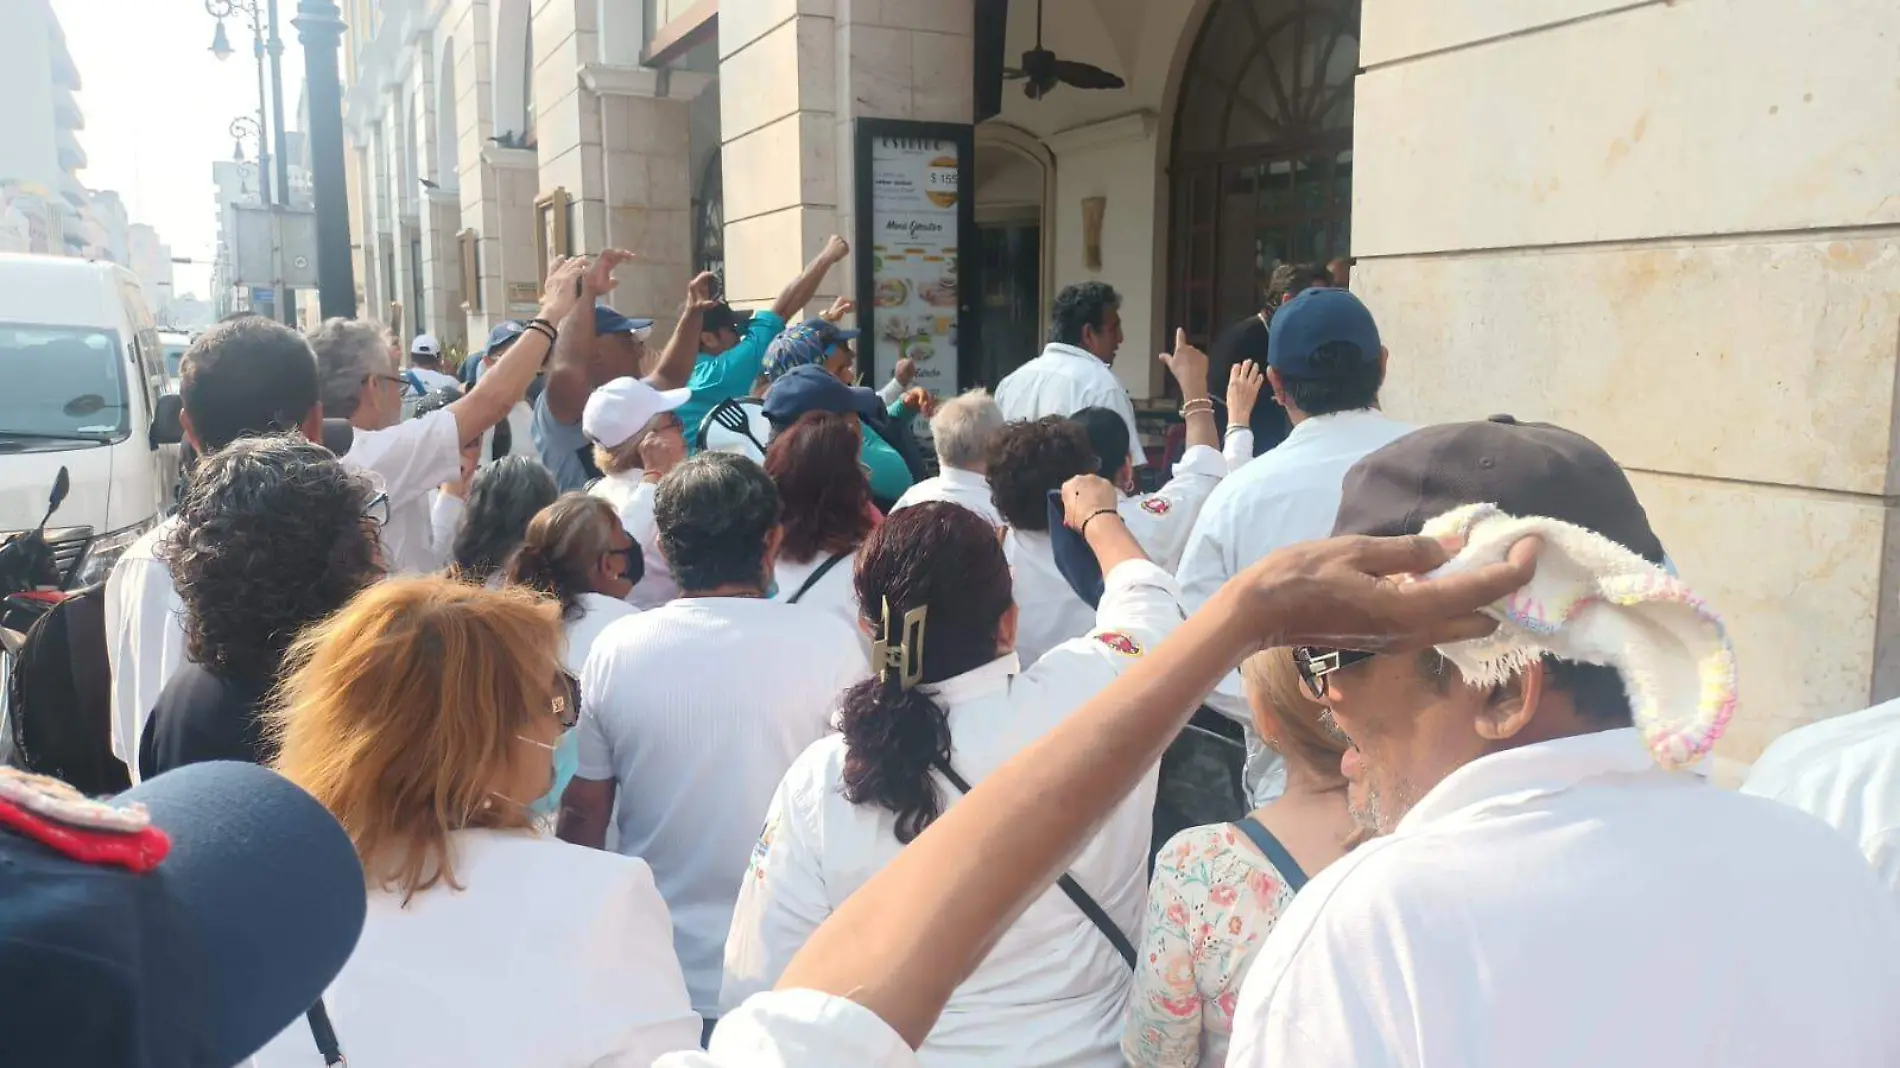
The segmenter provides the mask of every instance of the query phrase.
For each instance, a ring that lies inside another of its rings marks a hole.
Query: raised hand
[[[1097,475],[1081,475],[1070,478],[1062,487],[1061,494],[1064,510],[1064,525],[1080,533],[1088,518],[1105,510],[1115,511],[1119,502],[1118,491],[1112,483]]]
[[[821,314],[821,318],[833,324],[837,324],[847,315],[855,311],[855,302],[844,296],[839,296],[834,301],[830,308]]]
[[[633,253],[620,249],[608,249],[598,255],[584,277],[584,285],[589,296],[597,297],[607,294],[617,287],[618,281],[613,275],[614,270],[619,266],[635,258]]]
[[[561,323],[579,302],[580,296],[577,290],[590,264],[586,257],[562,258],[552,261],[544,286],[539,317],[553,323]]]
[[[1162,353],[1159,357],[1179,385],[1184,400],[1203,398],[1207,395],[1207,378],[1209,359],[1206,354],[1188,342],[1184,329],[1177,329],[1174,352]]]
[[[1242,359],[1234,365],[1228,380],[1226,397],[1229,426],[1250,426],[1251,415],[1265,384],[1264,374],[1254,360]]]
[[[916,362],[908,356],[897,361],[894,371],[894,378],[902,388],[908,389],[915,380],[917,369]]]
[[[902,403],[906,409],[914,413],[920,413],[927,418],[935,415],[937,405],[936,396],[926,389],[920,388],[914,388],[907,391],[901,398]]]
[[[1237,576],[1230,584],[1243,600],[1241,627],[1258,627],[1260,647],[1308,645],[1376,651],[1406,651],[1486,636],[1494,630],[1496,623],[1478,610],[1525,586],[1533,577],[1541,539],[1527,538],[1513,545],[1503,562],[1437,579],[1420,578],[1454,556],[1457,547],[1423,536],[1384,538],[1353,536],[1299,544],[1272,553]]]
[[[823,258],[833,264],[841,262],[849,255],[850,247],[845,239],[837,235],[832,235],[827,241],[822,254]]]
[[[720,303],[714,296],[719,280],[717,275],[709,270],[697,275],[689,282],[686,303],[688,312],[702,314]]]

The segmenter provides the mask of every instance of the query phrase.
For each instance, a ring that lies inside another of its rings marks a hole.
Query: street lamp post
[[[310,107],[309,143],[315,204],[320,299],[323,318],[353,318],[356,312],[345,176],[341,91],[337,60],[344,24],[332,0],[300,0],[293,24],[298,30],[304,52]]]
[[[267,9],[256,0],[205,0],[205,8],[217,21],[211,51],[221,62],[234,54],[222,20],[239,12],[248,16],[253,39],[253,52],[257,63],[258,103],[256,122],[258,128],[260,189],[263,203],[287,206],[291,203],[286,145],[280,58],[283,46],[277,30],[277,0],[269,0]],[[275,287],[284,291],[279,299],[285,323],[296,323],[295,291],[280,284]],[[274,127],[266,118],[266,100],[271,102],[274,118]],[[270,92],[266,90],[266,60],[268,56],[270,73]],[[276,157],[273,196],[272,154]],[[266,147],[267,131],[271,137],[271,147]]]

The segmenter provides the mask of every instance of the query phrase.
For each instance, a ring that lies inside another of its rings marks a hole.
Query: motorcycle
[[[9,748],[13,737],[10,729],[11,671],[32,625],[68,596],[62,589],[65,577],[61,574],[54,551],[43,535],[47,524],[70,491],[70,478],[66,467],[59,468],[44,516],[34,529],[16,533],[0,544],[0,749]]]

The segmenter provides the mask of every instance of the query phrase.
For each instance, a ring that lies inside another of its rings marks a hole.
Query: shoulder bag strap
[[[795,604],[821,580],[851,553],[846,552],[833,555],[827,559],[813,571],[793,595],[788,599],[787,603]]]
[[[341,1051],[336,1034],[330,1022],[324,1002],[319,998],[307,1013],[307,1020],[318,1050],[323,1058],[325,1066],[338,1066],[346,1063]]]
[[[1290,891],[1297,893],[1309,881],[1307,876],[1281,842],[1257,820],[1250,816],[1233,824],[1247,836],[1282,876]]]
[[[1106,912],[1066,871],[1057,881],[1057,885],[1084,915],[1107,939],[1132,970],[1137,967],[1138,955],[1136,949],[1123,931]],[[938,762],[937,767],[961,793],[967,794],[971,786],[946,762]]]

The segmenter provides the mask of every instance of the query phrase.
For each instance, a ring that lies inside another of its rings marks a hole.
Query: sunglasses
[[[361,512],[362,517],[378,527],[386,526],[390,516],[390,498],[386,492],[378,492],[366,502]]]
[[[1298,647],[1292,652],[1299,676],[1309,695],[1316,700],[1325,698],[1328,694],[1327,677],[1345,668],[1372,658],[1376,654],[1364,651],[1329,649],[1317,647]]]

